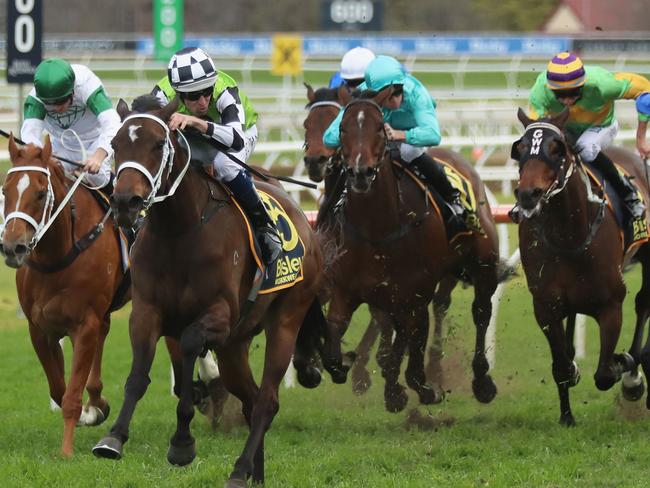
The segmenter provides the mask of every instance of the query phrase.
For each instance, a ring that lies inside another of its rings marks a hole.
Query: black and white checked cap
[[[186,48],[179,51],[173,55],[168,66],[168,78],[172,86],[176,91],[183,92],[191,92],[201,90],[215,85],[217,75],[214,64],[210,57],[201,48]]]

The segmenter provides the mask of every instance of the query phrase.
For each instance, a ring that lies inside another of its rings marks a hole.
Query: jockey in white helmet
[[[352,90],[364,82],[364,76],[365,70],[368,65],[376,56],[371,50],[363,47],[355,47],[346,52],[341,60],[340,69],[330,80],[330,88],[337,88],[342,84]]]

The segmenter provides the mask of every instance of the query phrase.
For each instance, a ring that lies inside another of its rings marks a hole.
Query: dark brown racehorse
[[[484,351],[485,334],[491,313],[491,297],[497,287],[497,267],[496,234],[486,228],[487,236],[470,235],[458,238],[455,248],[450,247],[441,215],[425,200],[422,188],[393,164],[388,154],[380,104],[390,95],[388,89],[369,99],[355,99],[346,106],[341,125],[341,156],[348,192],[344,210],[339,217],[341,256],[331,269],[332,294],[328,315],[329,335],[325,354],[329,361],[340,360],[340,340],[347,328],[352,314],[362,302],[383,311],[390,317],[396,333],[383,374],[386,380],[384,395],[388,411],[400,411],[406,406],[407,396],[398,379],[403,356],[408,346],[409,359],[406,375],[407,384],[416,391],[424,404],[441,400],[442,390],[427,385],[424,375],[423,358],[428,332],[427,305],[434,296],[436,286],[444,277],[463,267],[476,289],[472,310],[477,332],[473,367],[474,373],[473,388],[476,399],[483,402],[491,402],[497,390],[488,372],[489,366]],[[489,207],[483,204],[479,210],[481,221],[491,218]],[[479,190],[481,184],[464,171]],[[478,190],[477,199],[484,202],[485,196]]]
[[[118,294],[125,277],[120,260],[119,242],[111,219],[105,220],[105,212],[86,187],[78,187],[68,202],[63,201],[72,186],[59,163],[51,157],[51,144],[48,136],[42,149],[31,145],[18,149],[12,136],[9,141],[9,150],[12,166],[3,185],[7,221],[2,239],[2,247],[6,264],[17,269],[16,280],[19,301],[28,321],[31,340],[46,375],[52,400],[61,407],[64,420],[64,429],[61,452],[64,457],[72,456],[75,425],[98,425],[109,415],[109,404],[102,396],[101,364],[104,342],[110,326],[109,312],[122,306],[129,299],[128,286]],[[64,358],[58,339],[69,335],[73,346],[72,366],[67,387],[64,375]],[[85,386],[90,398],[82,411],[82,397]]]
[[[248,231],[239,212],[222,186],[200,171],[188,168],[189,158],[167,127],[167,121],[177,107],[176,101],[148,113],[129,114],[125,103],[121,100],[117,108],[124,122],[113,141],[118,174],[112,203],[119,225],[132,226],[142,208],[149,207],[147,221],[132,251],[133,305],[129,328],[133,351],[133,363],[125,388],[125,400],[116,423],[94,449],[96,455],[118,459],[129,436],[129,425],[137,402],[146,391],[156,343],[162,335],[179,338],[184,358],[180,401],[177,408],[177,429],[170,442],[168,459],[172,464],[185,465],[195,458],[195,448],[189,425],[195,411],[192,407],[192,374],[197,357],[210,349],[216,352],[222,379],[228,390],[241,400],[250,431],[244,450],[235,465],[227,486],[243,486],[250,475],[257,484],[264,482],[264,436],[279,408],[278,388],[296,346],[296,354],[312,326],[324,326],[322,312],[315,298],[319,285],[322,260],[319,246],[304,214],[286,194],[274,186],[259,183],[259,187],[281,202],[305,245],[306,252],[302,262],[304,279],[293,286],[270,294],[260,295],[245,315],[240,315],[253,284],[256,261],[249,248]],[[261,385],[257,387],[248,362],[249,346],[253,335],[266,332],[266,353]]]
[[[519,238],[522,263],[533,299],[535,317],[550,346],[552,357],[552,369],[560,400],[560,423],[569,426],[575,425],[569,399],[569,388],[577,384],[581,375],[574,360],[573,329],[575,314],[580,313],[591,316],[598,322],[600,333],[600,355],[594,379],[598,389],[607,390],[620,380],[623,373],[630,370],[631,374],[623,383],[623,393],[629,399],[639,399],[645,388],[636,370],[642,357],[641,346],[645,323],[650,313],[650,286],[649,247],[647,243],[634,247],[626,253],[615,217],[596,187],[591,184],[573,148],[566,140],[563,129],[569,114],[568,110],[552,118],[533,121],[520,109],[517,116],[526,129],[523,137],[513,144],[512,156],[520,162],[520,179],[516,195],[521,208],[522,220],[519,227]],[[636,297],[636,327],[629,353],[614,354],[622,324],[622,307],[626,291],[621,268],[633,257],[642,263],[642,286]],[[626,149],[608,149],[608,155],[634,177],[647,203],[649,194],[640,159]],[[646,374],[650,373],[650,347],[646,344],[644,366]],[[563,326],[564,318],[568,319],[566,332]]]
[[[334,149],[326,147],[323,142],[323,134],[338,114],[341,108],[351,101],[352,97],[348,90],[342,87],[335,89],[321,88],[315,91],[310,85],[306,85],[308,102],[307,107],[308,113],[303,124],[305,131],[305,151],[304,162],[310,178],[314,181],[325,181],[325,193],[319,215],[318,223],[327,228],[325,213],[333,211],[332,207],[336,202],[330,201],[330,194],[337,194],[335,187],[345,184],[345,175],[342,171],[338,159],[334,158],[335,153]],[[382,368],[389,353],[392,340],[393,326],[380,309],[371,308],[372,318],[359,344],[355,350],[356,358],[351,370],[353,390],[357,393],[364,393],[370,385],[370,374],[366,368],[369,360],[369,352],[378,336],[380,340],[376,359]],[[444,319],[451,303],[451,294],[458,281],[458,274],[454,272],[444,277],[438,284],[432,301],[434,320],[434,328],[426,371],[428,381],[442,382],[442,366],[444,331]],[[486,198],[483,184],[472,165],[465,161],[459,153],[436,147],[428,150],[431,155],[448,163],[470,177],[472,182],[482,201]],[[498,254],[498,240],[494,220],[489,211],[482,214],[481,226],[485,229],[494,248],[494,252]],[[508,271],[500,267],[500,274],[503,279]]]

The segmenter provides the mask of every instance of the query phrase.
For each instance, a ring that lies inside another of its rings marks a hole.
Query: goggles
[[[71,94],[67,96],[60,99],[53,100],[43,101],[46,110],[50,110],[55,109],[60,106],[63,105],[73,98]]]
[[[202,97],[208,98],[212,96],[213,92],[213,87],[209,87],[202,90],[192,92],[180,93],[181,97],[186,100],[193,101],[198,101]]]
[[[577,88],[561,90],[556,90],[553,92],[556,99],[577,98],[581,97],[582,91],[582,87]]]

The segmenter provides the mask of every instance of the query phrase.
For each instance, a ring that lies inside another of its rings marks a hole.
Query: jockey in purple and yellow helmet
[[[645,92],[650,92],[650,81],[637,74],[620,72],[612,73],[598,66],[584,66],[580,58],[573,53],[563,52],[558,54],[548,63],[547,70],[539,75],[529,95],[530,116],[534,119],[556,115],[568,107],[570,112],[565,128],[568,134],[575,142],[582,160],[592,164],[602,172],[605,178],[621,196],[633,220],[643,220],[645,209],[630,181],[619,174],[610,158],[601,151],[611,145],[618,131],[618,124],[614,115],[614,102],[620,99],[636,99]],[[645,124],[641,125],[645,117],[646,123],[648,118],[639,112],[639,129],[643,128],[642,138],[637,135],[637,149],[644,156],[650,152],[645,140]]]

